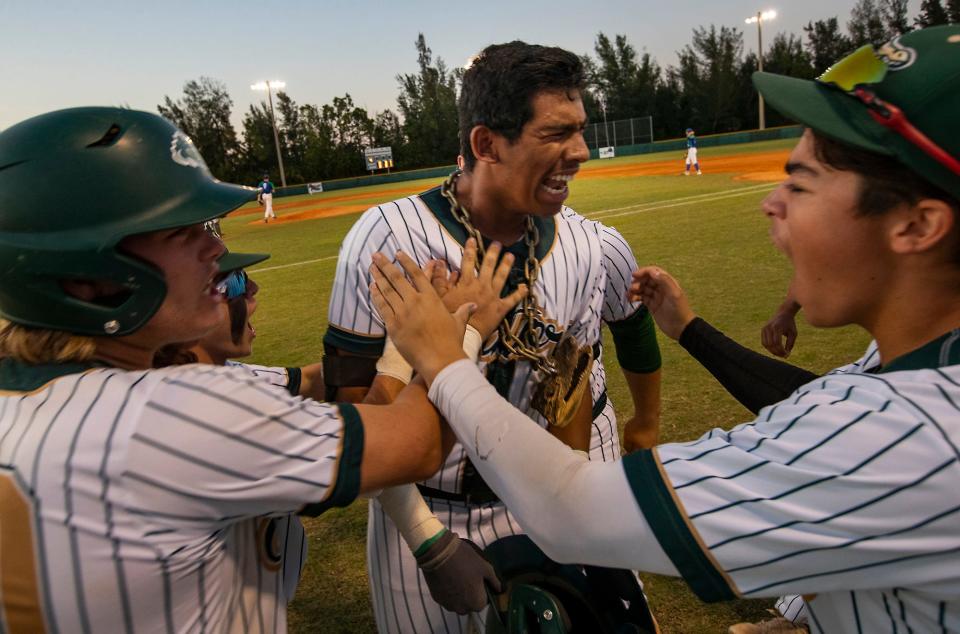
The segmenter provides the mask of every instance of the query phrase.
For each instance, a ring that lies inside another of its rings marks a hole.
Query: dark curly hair
[[[533,116],[532,101],[535,95],[543,91],[583,91],[586,79],[583,64],[578,56],[561,48],[527,44],[521,41],[489,46],[473,59],[472,64],[464,74],[458,104],[460,144],[466,170],[471,171],[476,162],[470,143],[470,133],[475,126],[483,125],[513,141],[519,137],[523,127]]]
[[[954,225],[951,238],[954,245],[953,263],[960,265],[960,200],[926,179],[920,174],[893,158],[851,146],[813,131],[815,157],[821,162],[837,170],[854,172],[862,178],[857,204],[859,215],[875,216],[884,214],[903,204],[913,205],[925,198],[941,200],[953,209]]]

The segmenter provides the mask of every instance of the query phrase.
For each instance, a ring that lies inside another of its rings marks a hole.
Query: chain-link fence
[[[584,131],[584,136],[589,149],[596,149],[600,147],[611,147],[654,142],[652,120],[651,116],[589,124]]]

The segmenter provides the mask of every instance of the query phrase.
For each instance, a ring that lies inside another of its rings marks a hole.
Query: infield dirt
[[[703,163],[703,169],[712,174],[735,174],[734,180],[765,182],[776,182],[784,177],[783,166],[789,154],[789,150],[750,153],[712,158],[707,157]],[[272,206],[278,215],[274,222],[285,223],[344,215],[363,211],[370,207],[371,194],[367,192],[341,195],[314,200],[307,199],[276,203]],[[576,179],[625,178],[643,176],[655,176],[682,175],[683,160],[675,160],[640,163],[606,165],[599,161],[591,161],[582,168]],[[385,201],[417,193],[423,190],[422,182],[378,191],[376,195]],[[261,215],[261,207],[247,207],[236,211],[232,216]],[[259,218],[250,222],[260,222]]]

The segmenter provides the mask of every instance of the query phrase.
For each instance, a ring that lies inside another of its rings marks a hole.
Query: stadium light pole
[[[251,85],[251,89],[261,91],[265,90],[268,94],[268,100],[270,111],[270,115],[276,151],[279,167],[282,187],[286,187],[284,168],[282,158],[273,107],[271,89],[282,89],[286,86],[284,81],[262,81],[255,84]]]
[[[765,11],[758,11],[756,15],[745,19],[746,24],[756,23],[758,31],[758,71],[763,72],[763,57],[762,34],[762,23],[773,19],[777,16],[776,11],[771,10]],[[759,94],[759,130],[765,130],[765,115],[764,100],[762,94]]]

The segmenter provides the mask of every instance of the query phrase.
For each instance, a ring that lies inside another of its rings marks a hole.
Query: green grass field
[[[725,155],[790,148],[792,140],[706,149],[701,155],[704,177],[682,177],[679,153],[613,159],[609,164],[677,159],[677,175],[587,179],[572,183],[569,206],[618,228],[630,243],[640,263],[661,265],[684,285],[698,313],[733,338],[758,350],[760,329],[782,299],[789,280],[789,265],[767,239],[767,222],[759,211],[759,202],[774,185],[734,180],[733,175],[710,175],[710,159]],[[358,214],[333,218],[264,225],[251,215],[226,218],[222,227],[231,250],[272,252],[273,258],[250,272],[261,286],[260,305],[254,320],[258,328],[255,362],[293,366],[320,360],[328,299],[340,242]],[[374,624],[364,563],[366,504],[362,500],[345,509],[336,509],[306,523],[310,539],[308,563],[290,614],[291,632],[373,632]],[[749,413],[730,398],[711,377],[675,343],[660,336],[663,359],[662,442],[693,440],[715,426],[727,427],[749,419]],[[653,609],[665,633],[725,632],[731,622],[761,619],[773,600],[702,604],[681,581],[645,574],[644,579]],[[819,373],[858,357],[869,339],[864,332],[849,328],[820,332],[800,323],[800,337],[790,361]],[[630,400],[612,355],[608,355],[609,393],[622,419]],[[388,200],[380,191],[397,186],[393,184],[346,192],[352,194],[368,193],[370,205]],[[422,190],[435,185],[438,180],[424,180]],[[314,199],[346,193],[317,194]]]

